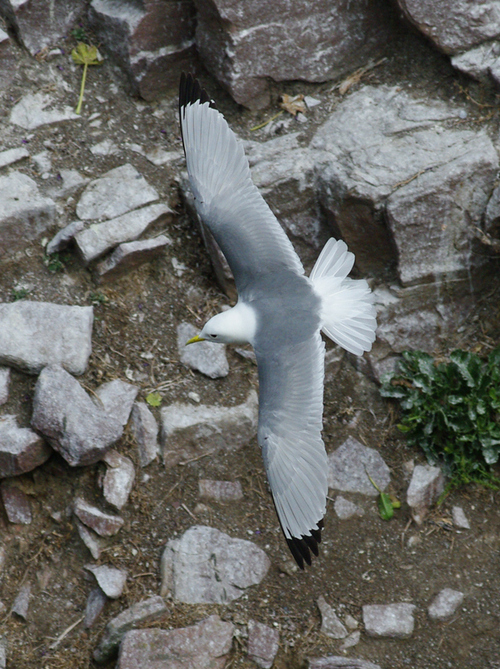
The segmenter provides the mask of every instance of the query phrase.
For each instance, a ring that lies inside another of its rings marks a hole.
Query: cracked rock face
[[[0,478],[16,476],[30,471],[42,464],[50,457],[52,451],[43,439],[31,429],[18,427],[15,416],[8,415],[0,417]]]

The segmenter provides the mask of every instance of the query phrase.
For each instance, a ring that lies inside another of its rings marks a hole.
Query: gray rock
[[[458,506],[452,506],[452,514],[453,524],[457,527],[463,529],[470,529],[470,524],[466,516],[462,507]]]
[[[135,478],[135,469],[132,461],[126,457],[113,450],[109,450],[102,458],[108,466],[103,483],[103,494],[108,503],[120,509],[125,505],[132,489]]]
[[[127,424],[136,398],[139,391],[138,387],[118,379],[114,380],[103,384],[96,390],[96,394],[103,406],[104,411],[110,416],[119,421],[123,427]]]
[[[30,155],[26,148],[22,147],[17,148],[13,148],[6,150],[0,152],[0,168],[10,165],[30,156]],[[0,38],[1,36],[1,30],[0,32]]]
[[[497,84],[500,83],[500,43],[496,41],[484,43],[463,53],[459,53],[451,58],[451,62],[454,67],[460,71],[484,83],[488,83],[492,78]]]
[[[462,603],[464,599],[464,593],[453,589],[445,588],[437,595],[428,608],[428,615],[433,620],[445,620],[451,617]]]
[[[73,374],[84,374],[91,351],[91,342],[93,319],[93,308],[21,300],[11,303],[0,304],[0,320],[2,324],[0,331],[0,362],[34,374],[38,373],[47,365],[59,364]]]
[[[251,619],[248,623],[248,637],[247,648],[250,659],[263,669],[270,669],[272,666],[277,653],[279,649],[279,633],[278,629],[262,624]]]
[[[117,669],[161,669],[166,666],[177,669],[223,669],[226,664],[228,654],[231,648],[234,629],[232,623],[221,621],[217,615],[213,615],[191,627],[170,630],[154,629],[131,630],[126,633],[122,642],[117,665]]]
[[[61,169],[58,174],[62,181],[62,183],[59,187],[49,191],[51,196],[60,198],[69,196],[77,191],[82,187],[88,183],[90,179],[81,175],[76,169]]]
[[[308,669],[381,669],[380,665],[362,659],[352,658],[348,658],[340,656],[329,656],[321,658],[310,658],[308,661]]]
[[[227,376],[229,372],[229,366],[226,355],[224,344],[214,344],[205,341],[186,346],[186,342],[191,338],[199,333],[199,329],[186,322],[182,322],[177,327],[177,336],[178,350],[181,363],[193,369],[198,371],[211,378],[219,378]]]
[[[342,644],[340,644],[339,649],[340,651],[345,652],[349,648],[353,647],[358,644],[361,638],[361,632],[358,630],[351,633],[343,640]]]
[[[58,123],[70,120],[77,120],[81,118],[70,107],[46,109],[54,105],[54,100],[48,93],[40,92],[35,93],[29,93],[22,97],[20,101],[13,107],[10,117],[10,122],[27,130],[33,130],[43,125]]]
[[[410,483],[407,492],[407,502],[410,507],[412,517],[419,526],[422,523],[430,508],[439,497],[444,490],[444,477],[440,468],[428,465],[417,465],[414,469]]]
[[[96,586],[89,594],[86,605],[85,614],[85,618],[83,622],[84,629],[89,629],[93,626],[103,610],[108,600],[106,596],[100,588]]]
[[[46,437],[53,448],[63,456],[71,466],[85,465],[94,463],[101,459],[104,454],[120,437],[123,431],[123,426],[119,420],[110,416],[92,400],[78,382],[60,366],[54,365],[44,368],[37,381],[33,403],[32,426]]]
[[[125,523],[121,517],[108,514],[101,511],[96,507],[88,503],[83,499],[79,497],[74,500],[73,508],[75,515],[86,525],[102,537],[107,537],[115,535]]]
[[[0,28],[0,55],[2,66],[0,73],[0,90],[5,90],[11,83],[17,72],[19,64],[19,60],[17,52],[13,44],[13,42],[5,31]]]
[[[494,237],[498,238],[500,235],[500,187],[496,187],[493,191],[487,205],[484,220],[484,231]]]
[[[338,517],[342,520],[346,520],[354,516],[358,517],[364,515],[364,511],[361,507],[339,495],[335,500],[334,505],[334,509]]]
[[[0,417],[0,478],[15,476],[31,471],[43,463],[50,457],[52,450],[41,437],[29,428],[18,428],[15,416],[6,415]]]
[[[7,517],[10,523],[17,524],[30,524],[32,520],[31,506],[27,495],[21,489],[17,487],[13,481],[8,479],[1,482],[0,489],[2,499]]]
[[[5,404],[8,400],[9,395],[10,373],[10,368],[6,367],[0,367],[0,405]]]
[[[7,665],[7,640],[4,638],[0,638],[0,669],[6,669]]]
[[[366,447],[351,436],[335,451],[329,455],[329,487],[338,490],[348,492],[356,492],[366,495],[375,497],[379,494],[368,479],[367,472],[382,491],[390,483],[390,471],[381,456],[376,450]]]
[[[108,541],[98,536],[96,533],[81,522],[77,518],[75,523],[80,537],[85,545],[88,549],[95,560],[98,560],[103,550],[108,547]]]
[[[157,191],[149,185],[143,176],[130,164],[125,164],[107,172],[102,176],[90,182],[83,192],[76,207],[76,213],[80,219],[114,219],[136,208],[154,201],[159,198]],[[130,239],[121,239],[128,242]]]
[[[200,497],[221,501],[236,501],[243,498],[243,492],[241,484],[239,481],[220,481],[216,480],[200,479],[198,483]]]
[[[27,619],[31,594],[31,583],[24,583],[21,587],[18,593],[12,606],[11,612],[14,613],[25,620]]]
[[[397,603],[399,604],[377,605],[366,605],[362,607],[363,619],[366,633],[370,636],[377,637],[407,638],[412,635],[414,628],[414,620],[413,616],[416,606],[405,603]]]
[[[320,596],[317,600],[317,604],[321,614],[321,632],[326,635],[334,639],[344,639],[349,633],[336,614],[333,608],[327,604],[323,596]]]
[[[256,434],[258,418],[258,402],[257,393],[252,390],[245,403],[232,407],[226,407],[175,403],[161,409],[162,439],[162,455],[166,466],[171,467],[181,462],[198,456],[205,453],[215,452],[220,449],[231,451],[239,449],[253,438]]]
[[[102,255],[119,244],[135,240],[153,224],[166,218],[171,212],[168,206],[163,204],[155,204],[128,213],[108,221],[99,224],[95,224],[75,235],[75,241],[78,249],[85,263],[89,263]]]
[[[125,586],[127,575],[125,571],[105,565],[98,566],[90,565],[86,565],[85,568],[92,573],[95,577],[99,586],[108,598],[115,599],[119,598],[122,594]]]
[[[11,254],[25,247],[27,242],[37,238],[42,233],[53,223],[55,215],[55,204],[52,199],[40,195],[36,182],[28,176],[16,171],[4,176],[0,176],[0,199],[2,206],[0,213],[0,257]]]
[[[169,591],[176,600],[188,603],[223,603],[242,597],[245,589],[261,582],[267,573],[271,563],[265,552],[249,541],[234,539],[214,528],[203,526],[193,526],[178,539],[168,541],[161,560],[162,585],[161,593],[164,597]]]
[[[155,459],[159,453],[158,432],[158,425],[154,416],[145,402],[136,402],[133,407],[131,417],[131,431],[138,445],[139,459],[141,467],[145,467]]]
[[[99,663],[104,662],[113,656],[117,652],[118,647],[126,633],[137,626],[154,621],[164,615],[168,609],[163,599],[159,596],[153,596],[149,598],[136,603],[123,611],[108,622],[98,646],[94,652],[94,659]]]
[[[65,249],[71,242],[74,238],[76,234],[80,232],[85,228],[85,221],[76,220],[69,224],[59,231],[46,246],[46,253],[49,255]]]
[[[121,152],[120,151],[119,147],[110,140],[106,139],[90,147],[90,151],[93,155],[98,156],[106,156],[115,155]]]
[[[171,244],[171,240],[166,235],[160,235],[156,238],[130,242],[121,244],[116,248],[110,256],[98,264],[96,268],[96,272],[99,277],[107,280],[114,279],[155,258],[160,255],[167,246]]]

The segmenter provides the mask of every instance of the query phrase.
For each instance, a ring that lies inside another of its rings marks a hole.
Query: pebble
[[[379,453],[375,450],[365,446],[351,436],[346,441],[335,451],[329,455],[329,487],[338,490],[348,492],[355,492],[374,497],[379,494],[370,481],[367,474],[369,474],[382,491],[390,484],[390,471]]]
[[[100,663],[104,662],[111,658],[116,652],[125,634],[136,626],[151,622],[163,616],[168,610],[164,600],[159,596],[152,596],[150,598],[137,602],[110,620],[107,624],[102,637],[94,653],[94,659]]]
[[[86,629],[90,629],[96,622],[103,610],[108,600],[106,596],[100,588],[96,586],[89,594],[86,605],[85,616],[83,623],[83,627]]]
[[[19,488],[15,484],[12,480],[4,479],[0,485],[0,491],[7,517],[10,523],[17,524],[30,524],[32,520],[31,508],[28,496]]]
[[[243,498],[243,492],[241,484],[239,481],[220,481],[216,480],[200,479],[198,483],[200,497],[221,501],[236,501]]]
[[[464,512],[462,507],[458,506],[452,506],[452,517],[453,523],[457,528],[466,529],[470,529],[470,524]]]
[[[363,621],[366,633],[370,636],[375,637],[407,638],[412,635],[414,628],[414,618],[413,616],[416,606],[406,603],[395,603],[397,604],[379,605],[366,605],[362,607],[363,617]]]
[[[226,355],[226,346],[223,344],[215,344],[205,341],[200,342],[186,346],[186,342],[191,338],[199,333],[199,329],[186,322],[182,322],[177,327],[178,352],[181,363],[213,379],[227,376],[229,372],[229,366]]]
[[[10,373],[10,367],[0,367],[0,405],[5,404],[8,400],[9,395]]]
[[[154,416],[145,402],[136,402],[133,407],[131,417],[131,430],[138,447],[140,467],[144,467],[151,463],[159,454],[158,431],[158,425]]]
[[[21,160],[30,156],[29,152],[25,148],[22,147],[18,148],[13,148],[6,150],[0,152],[0,168],[10,165]]]
[[[345,652],[349,648],[353,647],[358,644],[361,638],[361,632],[358,630],[349,634],[343,641],[339,648],[340,651]]]
[[[205,526],[192,526],[179,538],[168,541],[161,560],[162,596],[170,592],[175,599],[187,603],[224,603],[242,597],[245,589],[261,582],[267,573],[271,563],[264,551],[254,544],[245,540],[232,538],[216,529]]]
[[[326,656],[328,657],[316,658],[310,658],[308,661],[308,669],[381,669],[380,665],[362,659],[354,658],[346,658],[342,656]]]
[[[100,537],[85,525],[77,518],[75,523],[80,537],[85,545],[88,549],[95,560],[98,560],[102,552],[107,546],[106,540]]]
[[[247,646],[250,659],[263,669],[270,669],[273,663],[279,649],[279,631],[275,628],[260,623],[253,620],[249,620],[248,625],[248,639]]]
[[[348,631],[337,616],[333,608],[327,604],[323,596],[320,596],[317,600],[317,604],[321,614],[321,632],[326,635],[334,639],[343,639],[348,635]]]
[[[16,417],[11,415],[0,416],[0,478],[16,476],[31,471],[42,464],[50,457],[52,450],[40,435],[28,428],[20,428],[17,424]]]
[[[106,139],[90,147],[90,151],[93,155],[98,156],[107,156],[119,154],[120,150],[111,140]]]
[[[42,92],[30,93],[22,97],[20,101],[13,107],[10,117],[10,122],[27,130],[32,130],[43,125],[51,124],[71,120],[79,120],[81,117],[75,113],[69,106],[62,109],[53,108],[49,110],[44,109],[49,105],[53,107],[54,100],[49,94]]]
[[[102,403],[105,412],[120,422],[123,427],[128,423],[131,411],[139,390],[137,386],[125,382],[119,379],[114,380],[103,384],[96,390],[96,395]]]
[[[407,502],[410,508],[412,517],[417,524],[421,525],[430,508],[439,497],[444,489],[444,478],[441,469],[438,467],[427,465],[416,465],[413,471],[409,486],[407,490]]]
[[[453,589],[445,588],[437,595],[428,608],[428,615],[433,620],[440,621],[445,620],[451,617],[462,603],[464,599],[464,593]]]
[[[338,517],[342,520],[346,520],[354,516],[360,517],[360,516],[364,515],[364,511],[361,507],[339,495],[336,499],[334,503],[334,509]]]
[[[25,620],[27,619],[31,594],[31,583],[24,583],[21,587],[18,593],[12,606],[11,612],[14,613]]]
[[[93,319],[93,307],[72,306],[25,300],[20,300],[15,302],[0,304],[0,362],[15,367],[32,374],[37,374],[48,365],[60,364],[71,373],[78,375],[85,372],[91,352],[91,343]]]
[[[99,586],[107,597],[113,599],[117,599],[122,595],[125,585],[127,577],[127,573],[125,571],[105,565],[98,566],[90,565],[86,565],[85,568],[92,573],[95,577]]]
[[[122,275],[130,272],[137,267],[150,261],[159,256],[167,246],[171,244],[171,240],[166,235],[160,235],[156,238],[119,244],[110,256],[97,265],[96,270],[98,277],[108,280],[115,279]]]
[[[79,497],[74,500],[73,509],[75,514],[80,520],[84,524],[102,537],[114,536],[120,530],[125,521],[120,517],[104,513],[97,508]]]
[[[118,509],[122,509],[128,500],[135,478],[135,469],[132,461],[114,450],[110,450],[104,455],[102,459],[108,466],[103,483],[103,494],[108,503],[114,506]]]

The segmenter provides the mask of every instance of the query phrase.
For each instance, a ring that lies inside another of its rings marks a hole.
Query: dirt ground
[[[271,501],[256,439],[244,450],[221,454],[167,470],[157,461],[141,471],[134,443],[127,432],[117,448],[135,461],[137,474],[134,490],[122,513],[126,523],[99,561],[128,570],[127,591],[118,601],[110,602],[92,629],[85,631],[80,623],[59,642],[60,635],[82,617],[94,578],[83,568],[92,558],[79,537],[68,509],[78,494],[106,509],[99,485],[103,464],[73,469],[55,454],[45,465],[21,478],[32,503],[33,523],[14,527],[0,514],[0,531],[8,559],[0,575],[0,600],[6,605],[0,627],[8,642],[8,668],[94,668],[91,655],[107,621],[128,606],[159,591],[159,560],[166,541],[196,524],[208,524],[235,537],[250,539],[267,552],[273,565],[263,582],[229,605],[197,606],[168,601],[169,612],[155,625],[167,628],[185,626],[215,612],[242,631],[250,618],[278,627],[281,641],[275,667],[299,667],[306,657],[339,654],[340,642],[321,635],[317,598],[322,594],[341,616],[348,612],[361,623],[361,605],[407,601],[416,605],[416,628],[410,640],[374,640],[362,634],[360,643],[346,654],[379,663],[382,669],[491,669],[500,667],[500,494],[474,488],[454,493],[419,528],[412,523],[404,500],[409,478],[403,463],[424,461],[421,453],[407,447],[395,428],[395,409],[380,397],[376,386],[355,370],[347,356],[329,367],[325,386],[324,439],[329,453],[351,435],[379,451],[392,471],[392,490],[404,503],[390,523],[379,519],[375,502],[359,499],[366,512],[363,517],[340,522],[329,500],[320,557],[303,573],[290,571],[290,560]],[[62,254],[63,270],[49,272],[40,240],[26,245],[26,250],[0,263],[0,301],[13,301],[15,291],[26,288],[29,299],[95,306],[93,349],[88,370],[80,380],[88,389],[115,378],[131,379],[141,388],[140,399],[160,385],[163,402],[188,401],[188,392],[195,390],[206,404],[238,405],[257,384],[256,368],[229,349],[230,375],[214,381],[185,369],[178,361],[175,327],[183,319],[200,326],[229,301],[217,288],[205,251],[180,202],[175,181],[181,164],[159,167],[124,147],[126,142],[180,151],[175,94],[155,105],[129,98],[122,76],[107,63],[90,71],[81,121],[47,125],[30,132],[6,126],[11,107],[28,91],[54,90],[54,77],[67,83],[63,102],[75,106],[81,73],[64,58],[38,63],[23,56],[21,71],[1,103],[4,148],[25,144],[32,155],[43,150],[46,139],[52,142],[53,177],[44,182],[29,161],[16,167],[36,180],[42,192],[58,185],[57,172],[70,167],[91,178],[131,161],[176,212],[165,228],[173,243],[160,258],[111,284],[97,284],[72,250]],[[475,104],[497,104],[493,95],[464,81],[420,39],[409,34],[387,47],[386,61],[367,76],[369,83],[393,83],[446,99],[454,96],[470,106],[469,122],[474,126],[488,112],[490,128],[498,130],[498,109]],[[491,291],[481,296],[458,340],[448,342],[486,354],[499,339],[498,274],[492,269]],[[210,503],[208,511],[195,516],[199,478],[241,480],[245,499],[238,505]],[[234,128],[243,138],[264,139],[248,129],[277,112],[277,104],[261,113],[240,110],[208,76],[203,80]],[[330,83],[313,86],[297,83],[275,86],[274,101],[282,92],[311,94],[324,102],[311,113],[304,139],[341,99]],[[29,423],[35,378],[13,371],[10,397],[0,414],[17,414],[22,425]],[[433,597],[445,586],[463,591],[466,599],[453,618],[445,623],[430,622],[425,611]],[[32,598],[27,622],[8,614],[21,583],[32,582]],[[244,634],[237,635],[228,667],[255,666],[246,659]],[[463,507],[473,529],[458,531],[451,526],[451,509],[456,503]],[[107,138],[120,147],[119,155],[94,157],[88,147]],[[68,198],[60,214],[59,227],[73,220],[76,198]],[[174,270],[173,257],[187,268],[179,277]],[[88,119],[98,113],[101,127],[90,127]],[[53,512],[63,512],[60,523],[52,518]]]

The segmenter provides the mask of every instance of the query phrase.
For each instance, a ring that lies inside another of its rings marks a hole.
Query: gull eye
[[[218,336],[215,334],[210,334],[210,337],[215,338]]]

